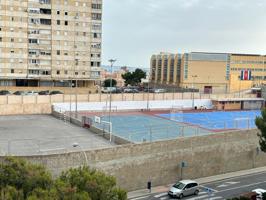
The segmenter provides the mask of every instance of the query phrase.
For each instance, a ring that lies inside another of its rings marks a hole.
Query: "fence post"
[[[7,154],[9,157],[11,154],[10,155],[11,151],[11,142],[12,141],[8,140],[8,148],[7,151],[8,149]]]

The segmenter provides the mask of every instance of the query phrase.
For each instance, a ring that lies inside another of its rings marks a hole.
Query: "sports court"
[[[185,137],[205,135],[227,130],[242,129],[248,129],[255,128],[255,123],[254,121],[256,117],[261,115],[259,110],[252,110],[248,111],[204,111],[200,112],[186,111],[178,111],[138,112],[121,112],[111,113],[110,120],[112,124],[112,134],[136,143],[156,141],[175,139],[179,137]],[[90,116],[94,122],[92,125],[109,133],[109,117],[108,113],[102,114],[99,113],[94,115],[101,116],[101,123],[95,123],[92,116]]]
[[[34,155],[45,154],[60,153],[64,152],[86,150],[104,148],[109,147],[114,145],[108,141],[103,138],[92,133],[88,130],[58,119],[57,119],[50,115],[21,115],[17,116],[0,116],[0,155]],[[80,145],[74,148],[73,145],[74,143],[78,143]]]
[[[256,116],[261,116],[261,111],[259,110],[251,110],[249,111],[214,111],[210,112],[190,113],[182,113],[184,112],[172,113],[158,114],[158,116],[182,123],[190,124],[199,126],[206,129],[213,130],[236,129],[247,129],[256,128],[255,121]]]
[[[134,113],[136,114],[125,114],[121,115],[117,114],[112,114],[110,118],[112,125],[112,130],[113,134],[130,141],[137,142],[135,143],[143,142],[147,142],[163,140],[174,139],[180,137],[188,136],[203,135],[210,134],[210,131],[196,126],[193,126],[166,119],[156,116],[149,115],[138,113],[140,114]],[[104,122],[109,122],[109,116],[101,116],[101,123],[93,123],[97,128],[105,130],[109,133],[109,124]]]

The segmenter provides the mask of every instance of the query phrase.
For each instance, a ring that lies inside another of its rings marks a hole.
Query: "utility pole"
[[[192,95],[193,93],[192,98],[192,109],[194,109],[194,79],[197,78],[197,75],[192,75],[192,90],[193,88]]]
[[[111,69],[110,75],[111,73],[110,84],[110,90],[109,93],[110,91],[109,106],[109,124],[111,124],[111,110],[112,96],[112,70],[113,64],[117,61],[115,59],[111,59],[109,60]],[[111,131],[111,127],[109,127],[109,133]]]

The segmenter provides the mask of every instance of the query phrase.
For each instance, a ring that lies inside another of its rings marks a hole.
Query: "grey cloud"
[[[149,59],[152,54],[162,51],[171,51],[175,52],[180,51],[184,52],[191,51],[214,51],[229,52],[252,53],[265,53],[265,47],[266,40],[265,36],[266,30],[264,23],[266,19],[266,0],[105,0],[104,5],[103,28],[103,63],[107,65],[107,60],[112,57],[118,59],[118,65],[127,65],[141,67],[149,67]]]

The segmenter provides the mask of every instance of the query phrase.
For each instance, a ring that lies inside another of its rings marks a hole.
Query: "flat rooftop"
[[[105,148],[113,146],[109,141],[100,136],[98,136],[88,130],[63,121],[55,118],[49,115],[21,115],[19,116],[0,116],[0,155],[31,155],[46,154],[67,152],[72,151],[76,151],[81,149],[86,150]],[[73,148],[73,143],[77,143],[80,145]]]

